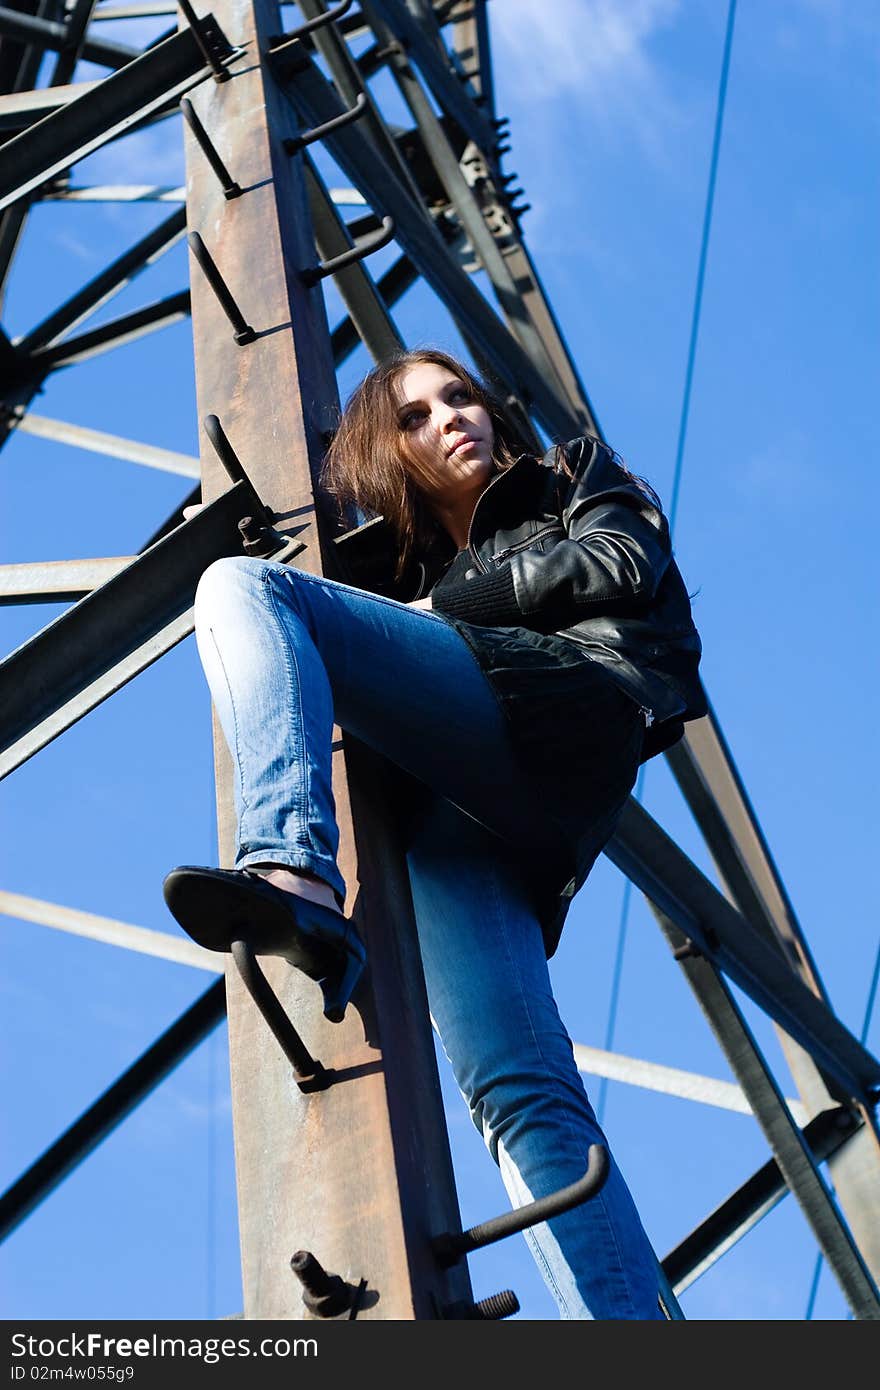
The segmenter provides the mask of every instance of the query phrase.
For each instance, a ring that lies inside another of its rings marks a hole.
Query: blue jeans
[[[270,561],[243,558],[215,561],[202,576],[196,599],[196,631],[201,659],[237,772],[238,868],[269,861],[316,873],[344,900],[345,886],[336,863],[338,836],[331,782],[331,741],[334,722],[416,778],[426,791],[407,849],[409,872],[431,1015],[463,1095],[516,1207],[581,1178],[591,1143],[607,1144],[586,1095],[551,989],[542,935],[521,866],[525,857],[552,851],[553,830],[519,766],[499,703],[464,639],[441,617]],[[563,1318],[660,1319],[656,1259],[614,1159],[602,1191],[579,1208],[532,1229],[526,1237]]]

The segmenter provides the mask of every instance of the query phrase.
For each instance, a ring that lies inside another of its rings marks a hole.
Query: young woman
[[[706,712],[697,672],[701,648],[657,497],[597,439],[581,438],[549,449],[542,459],[518,451],[515,431],[501,407],[466,367],[445,353],[429,350],[401,354],[372,370],[348,402],[325,462],[325,484],[337,499],[375,517],[341,544],[346,585],[265,559],[223,559],[206,569],[195,602],[200,656],[237,770],[239,821],[235,869],[182,867],[166,878],[166,901],[179,923],[202,944],[223,951],[246,915],[254,951],[284,956],[321,983],[326,1017],[341,1020],[364,963],[363,946],[343,912],[345,887],[336,864],[338,836],[330,781],[333,721],[407,772],[406,853],[431,1013],[458,1083],[516,1206],[546,1195],[583,1177],[590,1144],[607,1143],[590,1107],[547,975],[568,905],[611,835],[642,761],[680,738],[684,721]],[[526,1234],[563,1318],[659,1319],[657,1262],[614,1158],[608,1178],[592,1200]]]

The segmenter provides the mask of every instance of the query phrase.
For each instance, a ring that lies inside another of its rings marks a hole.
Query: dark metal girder
[[[652,909],[712,1029],[718,1039],[774,1155],[786,1183],[798,1203],[856,1318],[880,1320],[880,1293],[861,1252],[834,1199],[805,1138],[794,1119],[742,1013],[716,963],[702,955],[688,951],[689,939],[661,907],[652,901]]]
[[[706,717],[687,727],[684,739],[666,754],[668,761],[731,897],[753,926],[815,995],[828,1003],[827,995],[803,933],[711,706]],[[866,1130],[831,1166],[839,1201],[875,1279],[880,1279],[880,1246],[875,1195],[880,1178],[880,1146],[876,1141],[876,1122],[867,1107],[863,1111]],[[831,1097],[843,1098],[837,1079],[818,1066],[796,1041],[779,1028],[779,1040],[796,1085],[810,1116],[825,1110]]]
[[[173,295],[110,321],[94,329],[33,353],[28,362],[28,368],[41,379],[47,372],[84,360],[98,352],[119,346],[148,332],[159,329],[188,316],[190,312],[190,291],[181,291]]]
[[[12,92],[19,86],[23,67],[34,54],[34,50],[24,42],[0,36],[0,92]],[[18,0],[18,12],[33,15],[44,8],[47,0]],[[33,79],[23,85],[32,85]],[[41,53],[37,57],[38,65]]]
[[[141,554],[125,570],[76,604],[0,663],[0,776],[5,776],[167,650],[155,639],[184,615],[191,606],[200,574],[215,558],[243,553],[237,522],[259,508],[259,500],[246,482],[239,482],[186,523]],[[171,633],[173,641],[180,640],[191,628],[191,624]]]
[[[672,1250],[661,1260],[664,1272],[679,1295],[741,1239],[788,1194],[789,1189],[776,1160],[771,1158],[716,1208]],[[817,1165],[840,1151],[861,1128],[863,1123],[859,1116],[845,1107],[836,1107],[819,1114],[804,1127],[802,1134]]]
[[[409,257],[404,254],[399,256],[388,270],[380,277],[377,288],[383,304],[390,307],[419,279],[418,272]],[[335,364],[337,368],[357,346],[361,340],[350,314],[333,329],[331,336],[331,343]]]
[[[482,102],[483,108],[491,120],[496,116],[495,96],[490,47],[490,39],[486,0],[453,0],[452,4],[446,3],[434,7],[438,24],[452,23],[453,28],[450,48],[459,60],[462,70],[467,76]]]
[[[630,797],[615,834],[604,852],[656,907],[675,924],[716,969],[724,973],[804,1047],[822,1068],[828,1070],[844,1087],[847,1095],[869,1105],[880,1082],[880,1064],[835,1017],[826,1004],[808,989],[777,954],[637,802]]]
[[[52,51],[63,52],[69,43],[68,25],[43,19],[0,6],[0,34]],[[139,56],[139,50],[97,39],[87,39],[83,45],[82,56],[91,62],[116,69],[120,68]]]
[[[342,35],[348,31],[347,23],[361,29],[364,25],[363,15],[359,13],[346,15],[339,21],[321,27],[301,41],[308,52],[317,51],[326,63],[337,91],[350,108],[362,97],[366,97],[367,109],[361,124],[369,139],[413,195],[417,197],[417,191],[397,144],[372,98],[359,67]],[[323,0],[297,0],[298,8],[307,19],[317,19],[324,11]]]
[[[334,282],[347,308],[352,326],[375,360],[380,360],[403,346],[402,340],[366,265],[359,262],[336,272]],[[337,211],[313,162],[308,156],[304,156],[304,169],[316,242],[321,259],[328,260],[350,249],[354,243]]]
[[[211,69],[191,29],[185,28],[154,46],[72,102],[0,146],[0,209],[10,206],[57,173],[70,166],[133,125],[211,75]]]
[[[389,56],[389,67],[416,122],[418,136],[435,174],[489,280],[508,326],[540,376],[566,399],[578,434],[589,431],[595,421],[586,405],[584,388],[570,390],[574,371],[557,332],[547,341],[534,322],[511,263],[503,251],[503,245],[516,237],[516,225],[494,183],[490,166],[471,143],[469,165],[479,162],[480,176],[472,186],[460,165],[461,152],[454,147],[448,130],[435,113],[407,54],[400,47]],[[373,21],[378,37],[392,47],[393,33],[380,18]],[[566,366],[563,374],[556,369],[560,357]]]
[[[148,233],[19,340],[16,346],[23,355],[52,344],[65,332],[73,328],[106,303],[110,297],[124,288],[160,254],[169,249],[184,235],[186,228],[186,208],[179,208]]]
[[[498,137],[489,121],[443,62],[435,46],[400,0],[362,0],[361,9],[369,19],[372,14],[380,15],[392,29],[412,59],[419,67],[432,93],[443,111],[456,122],[466,134],[488,157],[492,156]]]
[[[711,709],[704,720],[686,728],[684,740],[667,752],[667,760],[717,867],[740,911],[814,992],[828,1000],[794,911],[714,713]]]
[[[43,49],[27,44],[20,47],[8,40],[0,40],[0,93],[20,93],[33,87],[37,82]],[[0,307],[2,305],[7,278],[28,213],[28,200],[23,200],[20,204],[0,214]],[[31,6],[19,0],[19,12],[52,12],[59,0],[38,0]]]
[[[223,1019],[226,1013],[225,982],[221,979],[212,984],[66,1131],[0,1196],[0,1240],[4,1239],[156,1088]]]
[[[86,57],[86,52],[95,41],[87,36],[86,32],[97,0],[75,0],[65,26],[66,34],[50,79],[50,86],[62,85],[69,82],[81,57]]]
[[[48,88],[32,88],[0,95],[0,132],[19,132],[55,111],[66,106],[73,100],[96,87],[102,79],[98,79]]]

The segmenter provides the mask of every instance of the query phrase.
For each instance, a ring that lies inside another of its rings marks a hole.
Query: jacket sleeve
[[[672,556],[667,522],[653,497],[615,462],[611,449],[597,440],[580,439],[565,446],[565,455],[574,476],[560,490],[560,519],[564,530],[560,539],[549,551],[523,549],[493,571],[437,593],[432,602],[437,610],[472,623],[503,626],[520,625],[540,631],[557,631],[597,614],[632,614],[651,603]]]

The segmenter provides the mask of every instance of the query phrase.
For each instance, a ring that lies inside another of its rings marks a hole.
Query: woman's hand
[[[406,606],[407,606],[417,609],[431,610],[433,605],[430,596],[410,601]]]

